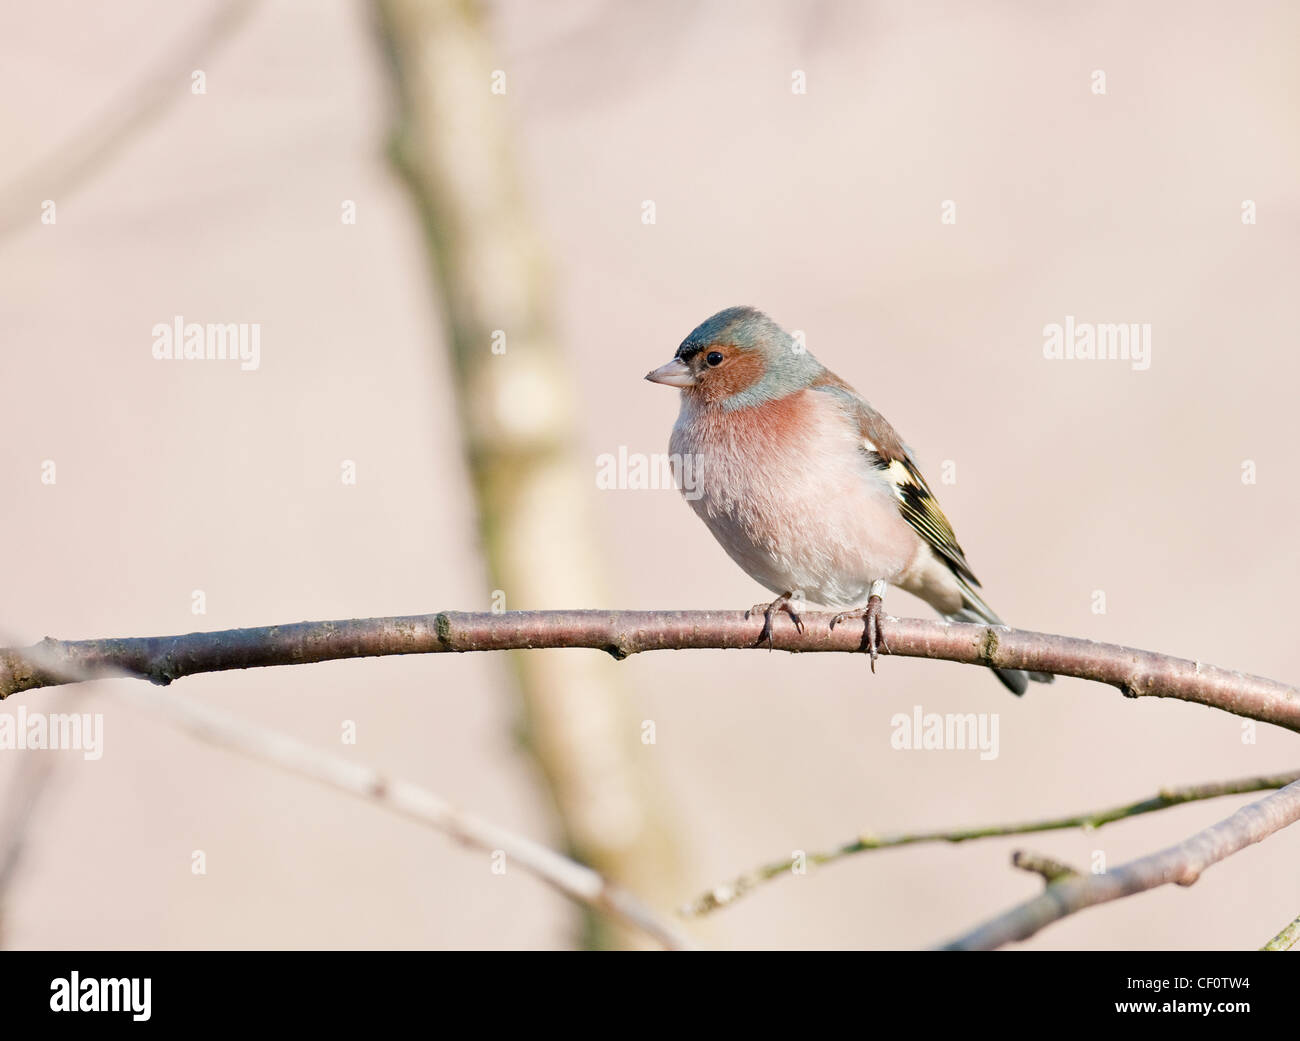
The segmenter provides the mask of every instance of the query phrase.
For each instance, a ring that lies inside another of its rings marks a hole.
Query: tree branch
[[[858,853],[924,843],[958,843],[986,838],[1011,836],[1077,828],[1094,829],[1116,821],[1157,811],[1194,801],[1281,788],[1300,779],[1300,770],[1278,775],[1251,777],[1161,790],[1154,797],[1097,811],[1062,817],[1000,825],[876,836],[865,833],[829,851],[807,854],[804,861],[809,865],[821,866]],[[686,916],[700,916],[730,905],[762,884],[790,873],[796,864],[791,858],[768,863],[700,895],[679,911]]]
[[[197,673],[397,654],[484,651],[531,648],[594,648],[620,659],[651,649],[756,648],[762,620],[727,611],[569,611],[490,613],[445,612],[427,615],[314,622],[163,637],[74,641],[45,640],[31,648],[0,650],[0,696],[68,681],[67,666],[78,675],[124,672],[162,684]],[[1151,696],[1183,699],[1300,732],[1300,691],[1275,681],[1157,653],[1069,637],[980,625],[890,617],[885,621],[890,655],[929,658],[986,666],[1049,672],[1109,683],[1130,697]],[[779,619],[772,640],[776,649],[797,652],[851,652],[864,650],[860,631],[852,625],[829,629],[830,614],[806,614],[804,632]]]
[[[1179,844],[1101,874],[1063,879],[1048,885],[1042,894],[1013,908],[946,945],[947,950],[989,950],[1030,937],[1049,924],[1084,909],[1171,883],[1187,886],[1193,884],[1208,867],[1300,819],[1300,780],[1264,798],[1240,809],[1227,818]]]

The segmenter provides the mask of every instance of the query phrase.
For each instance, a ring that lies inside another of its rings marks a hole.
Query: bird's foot
[[[883,600],[881,596],[872,594],[864,608],[841,613],[834,616],[830,623],[830,629],[834,629],[836,625],[851,619],[864,619],[864,644],[870,655],[871,669],[874,674],[879,648],[889,654],[889,649],[884,637],[882,626],[883,610]]]
[[[772,621],[774,614],[778,611],[783,611],[789,615],[799,633],[804,632],[804,624],[792,604],[793,592],[788,592],[778,597],[770,603],[764,604],[757,604],[745,612],[746,619],[761,612],[764,618],[764,623],[756,644],[768,642],[769,650],[773,650],[772,627]]]

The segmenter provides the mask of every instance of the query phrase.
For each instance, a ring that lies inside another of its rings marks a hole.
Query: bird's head
[[[647,380],[678,388],[701,401],[731,409],[749,407],[783,397],[812,383],[823,369],[803,345],[764,314],[752,307],[740,306],[720,311],[695,328],[683,341],[671,361],[646,375]]]

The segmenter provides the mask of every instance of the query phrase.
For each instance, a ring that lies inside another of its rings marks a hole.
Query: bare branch
[[[1102,874],[1067,878],[1048,885],[1042,894],[1021,904],[946,945],[946,949],[988,950],[1029,938],[1049,924],[1083,909],[1172,883],[1187,886],[1195,883],[1205,869],[1300,819],[1300,780],[1240,809],[1226,819],[1163,851],[1130,862]]]
[[[59,683],[68,665],[79,673],[124,672],[162,684],[197,673],[384,655],[540,648],[594,648],[620,659],[646,650],[756,647],[762,620],[727,611],[575,611],[488,613],[444,612],[438,614],[315,622],[174,636],[69,642],[48,639],[30,648],[0,650],[0,696]],[[889,654],[1012,669],[1029,669],[1094,680],[1118,687],[1127,696],[1172,697],[1300,731],[1300,691],[1272,680],[1156,653],[1069,637],[973,624],[890,618],[886,620]],[[790,624],[777,624],[773,639],[775,649],[800,652],[861,652],[861,635],[852,625],[829,629],[829,614],[806,614],[802,634]]]
[[[436,795],[407,781],[390,778],[371,768],[314,749],[292,737],[271,731],[206,707],[190,699],[169,697],[157,692],[137,689],[122,694],[208,743],[224,747],[371,802],[384,809],[435,828],[463,844],[488,852],[503,851],[507,864],[517,864],[570,899],[605,914],[675,950],[694,949],[693,941],[665,922],[630,893],[609,883],[600,874],[537,843],[454,807]]]
[[[832,850],[805,855],[807,865],[821,866],[855,854],[902,846],[929,843],[957,843],[987,838],[1011,836],[1077,828],[1092,829],[1117,821],[1196,801],[1281,788],[1300,779],[1300,770],[1284,774],[1252,777],[1161,790],[1152,798],[1087,813],[1028,822],[879,836],[864,833]],[[788,875],[796,864],[790,858],[768,863],[700,895],[679,911],[686,916],[700,916],[730,905],[763,883]]]

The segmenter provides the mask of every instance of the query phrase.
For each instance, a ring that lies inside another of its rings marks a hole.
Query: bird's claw
[[[878,595],[871,595],[865,608],[836,614],[830,621],[830,630],[834,629],[836,625],[850,619],[864,619],[864,629],[863,642],[870,655],[871,670],[874,674],[879,649],[883,649],[886,653],[890,653],[882,628],[883,608],[883,599]]]
[[[764,618],[764,623],[756,644],[760,644],[766,641],[770,650],[774,649],[773,641],[772,620],[774,615],[778,610],[782,610],[789,615],[797,630],[801,635],[804,631],[804,623],[792,605],[793,593],[787,593],[766,604],[758,603],[744,613],[747,620],[752,616],[761,612]]]

